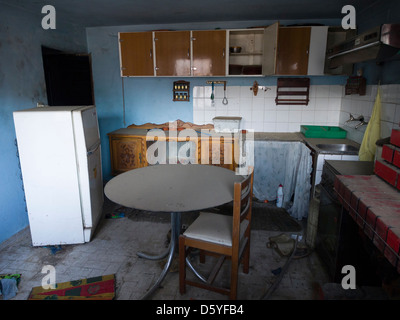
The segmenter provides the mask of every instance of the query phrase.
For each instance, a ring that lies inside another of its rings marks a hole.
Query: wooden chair
[[[201,212],[199,216],[179,238],[179,272],[180,294],[186,293],[186,285],[194,286],[228,295],[230,299],[235,300],[237,297],[238,271],[241,260],[243,263],[243,272],[248,273],[249,269],[250,247],[250,238],[253,186],[253,169],[251,166],[250,173],[242,182],[238,182],[234,184],[233,215],[227,215],[205,212]],[[193,248],[200,249],[200,262],[204,262],[204,254],[220,256],[207,281],[194,281],[186,279],[186,257]],[[217,287],[213,283],[225,259],[226,258],[231,260],[230,288]]]

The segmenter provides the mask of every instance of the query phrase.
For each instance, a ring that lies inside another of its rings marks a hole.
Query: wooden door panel
[[[283,27],[279,29],[278,45],[277,66],[276,71],[278,75],[306,75],[308,68],[308,56],[311,28],[309,27],[297,27],[289,28]]]
[[[154,75],[153,56],[153,47],[152,32],[134,32],[132,33],[120,33],[121,66],[122,68],[121,72],[122,76],[150,76]]]
[[[111,149],[113,174],[116,174],[144,166],[145,164],[144,158],[145,156],[143,148],[143,143],[141,138],[128,138],[111,138]]]
[[[190,76],[190,31],[163,31],[155,33],[156,61],[156,76]]]
[[[226,46],[226,31],[222,30],[216,31],[192,31],[193,41],[193,76],[225,76]]]
[[[234,170],[235,166],[234,151],[234,142],[228,138],[225,142],[225,138],[216,139],[209,138],[211,139],[202,139],[201,145],[200,156],[200,164],[206,164],[220,166],[224,167],[228,169]]]

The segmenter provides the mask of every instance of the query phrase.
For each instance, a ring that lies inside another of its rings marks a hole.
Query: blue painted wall
[[[112,27],[87,28],[88,51],[92,56],[92,61],[95,97],[96,106],[98,111],[102,149],[102,159],[104,180],[111,179],[109,144],[107,133],[132,124],[141,124],[149,122],[156,123],[162,123],[179,119],[185,121],[193,122],[192,102],[172,102],[172,86],[174,81],[179,80],[190,81],[191,87],[198,86],[204,86],[210,78],[204,77],[189,78],[179,77],[141,77],[121,78],[120,73],[118,42],[118,32],[144,31],[165,29],[174,30],[203,30],[219,28],[224,29],[246,28],[253,26],[268,26],[276,21],[248,21],[246,22],[227,22],[157,25],[118,26]],[[261,85],[276,85],[276,77],[218,77],[218,79],[227,80],[229,86],[251,86],[255,80]],[[311,84],[344,84],[346,78],[341,76],[323,76],[319,77],[311,77]],[[340,20],[325,21],[306,21],[310,23],[322,23],[328,25],[340,25]],[[297,23],[292,21],[279,21],[283,25]]]
[[[24,194],[15,141],[15,133],[12,111],[34,107],[38,101],[47,103],[45,84],[41,52],[41,44],[58,49],[71,51],[86,52],[86,37],[84,29],[63,24],[58,21],[56,30],[42,30],[41,25],[42,13],[30,13],[12,8],[2,3],[0,13],[0,127],[1,131],[0,138],[1,153],[0,158],[0,243],[28,225],[28,217],[25,207]]]

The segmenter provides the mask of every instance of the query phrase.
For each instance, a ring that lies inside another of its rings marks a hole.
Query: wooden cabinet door
[[[131,32],[129,33],[119,33],[120,54],[121,72],[121,76],[154,76],[153,53],[153,47],[152,32]]]
[[[279,75],[307,75],[308,67],[308,61],[311,27],[282,27],[279,28],[277,61],[276,72]]]
[[[143,138],[137,137],[123,137],[111,136],[110,139],[111,166],[113,175],[119,174],[133,169],[146,166],[146,156],[145,151],[144,142]]]
[[[190,67],[190,31],[160,31],[155,33],[156,66],[156,76],[191,76]]]
[[[224,30],[220,30],[216,31],[192,31],[192,45],[193,55],[192,76],[225,76],[226,72],[226,31]]]
[[[218,137],[211,138],[203,138],[201,142],[200,158],[199,161],[202,164],[207,164],[219,166],[232,170],[235,170],[234,145],[234,141],[232,138]]]

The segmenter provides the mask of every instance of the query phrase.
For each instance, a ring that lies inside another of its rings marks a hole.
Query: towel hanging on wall
[[[371,118],[367,126],[362,142],[359,152],[359,160],[364,161],[373,161],[375,157],[376,147],[376,141],[380,139],[380,132],[381,127],[380,123],[381,117],[381,100],[380,85],[378,85],[377,93],[372,113]]]

